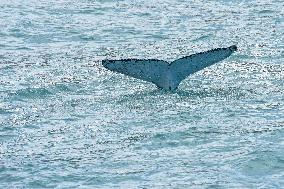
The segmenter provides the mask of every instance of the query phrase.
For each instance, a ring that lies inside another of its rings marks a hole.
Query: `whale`
[[[163,61],[165,60],[153,59],[108,59],[102,60],[103,67],[111,71],[118,73],[155,84],[158,88],[172,91],[177,89],[180,83],[186,78],[190,75],[195,73],[203,69],[221,61],[227,58],[237,50],[237,45],[233,45],[225,48],[218,48],[194,54],[180,58],[171,62]]]

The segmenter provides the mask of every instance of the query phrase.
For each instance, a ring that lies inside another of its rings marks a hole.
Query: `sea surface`
[[[177,188],[284,188],[284,0],[202,0],[198,1],[188,0],[8,0],[0,0],[0,188]],[[152,58],[170,61],[195,53],[221,47],[227,47],[234,44],[238,46],[238,51],[225,60],[188,77],[175,92],[160,91],[155,85],[106,70],[101,64],[103,59],[136,58]]]

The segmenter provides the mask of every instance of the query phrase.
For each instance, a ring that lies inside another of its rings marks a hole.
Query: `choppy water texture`
[[[37,0],[1,0],[0,6],[0,188],[57,188],[70,188],[74,187],[91,188],[284,188],[284,17],[284,2],[279,0],[254,0],[250,1],[230,0],[217,1],[145,0],[139,1],[89,0],[51,1]],[[224,61],[197,73],[184,80],[176,92],[159,91],[154,85],[105,70],[100,61],[106,58],[154,58],[171,60],[194,53],[219,47],[225,47],[237,43],[239,51]]]

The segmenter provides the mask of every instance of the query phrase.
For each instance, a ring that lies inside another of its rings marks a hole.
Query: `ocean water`
[[[0,184],[0,188],[284,188],[284,2],[280,0],[224,0],[220,1],[148,0],[21,0],[0,0]],[[160,91],[152,84],[110,72],[102,67],[101,60],[109,58],[156,58],[170,61],[184,56],[214,48],[230,46],[235,43],[240,50],[227,59],[188,77],[175,92]]]

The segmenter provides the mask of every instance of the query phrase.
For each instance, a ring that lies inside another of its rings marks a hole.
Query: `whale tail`
[[[173,90],[177,88],[181,81],[191,74],[192,74],[201,70],[218,62],[223,60],[228,57],[237,50],[237,47],[235,45],[225,48],[219,48],[195,54],[178,59],[170,63],[162,60],[152,59],[133,59],[111,60],[103,60],[102,65],[109,70],[127,75],[135,78],[154,83],[160,88],[169,90]]]

